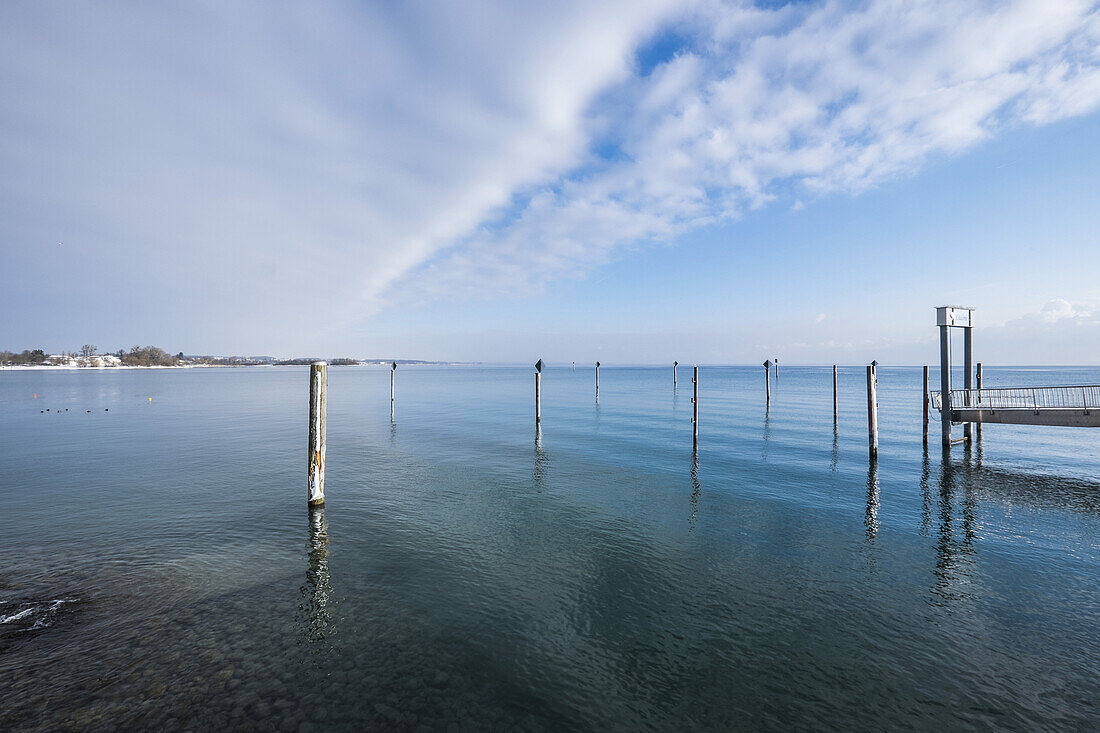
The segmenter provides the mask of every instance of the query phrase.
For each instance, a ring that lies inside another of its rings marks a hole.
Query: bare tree
[[[97,351],[97,346],[89,344],[84,344],[81,348],[80,352],[85,366],[90,366],[92,357],[96,355]]]

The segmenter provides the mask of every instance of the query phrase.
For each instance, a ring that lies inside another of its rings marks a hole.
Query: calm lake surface
[[[968,728],[1096,730],[1100,720],[1100,431],[988,425],[974,447],[955,446],[945,460],[934,423],[927,453],[921,447],[921,370],[880,366],[880,454],[876,470],[868,466],[864,368],[841,368],[839,421],[834,431],[830,368],[782,367],[765,411],[762,367],[702,367],[699,457],[691,452],[691,367],[681,367],[676,394],[670,368],[601,368],[600,405],[594,404],[592,368],[547,367],[543,377],[543,432],[535,439],[532,368],[402,367],[397,372],[397,410],[390,422],[388,368],[330,367],[326,506],[312,515],[306,508],[307,372],[306,368],[0,372],[0,730],[114,729],[401,730],[654,730]],[[987,369],[985,386],[1100,383],[1100,369]]]

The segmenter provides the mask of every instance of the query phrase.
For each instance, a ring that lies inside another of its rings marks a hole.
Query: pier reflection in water
[[[938,486],[938,525],[935,545],[936,549],[936,563],[932,593],[942,602],[956,602],[972,597],[969,587],[974,568],[974,521],[976,510],[971,483],[973,476],[967,459],[961,464],[953,463],[949,449],[943,449]],[[961,510],[956,518],[956,500],[960,489],[963,493]]]

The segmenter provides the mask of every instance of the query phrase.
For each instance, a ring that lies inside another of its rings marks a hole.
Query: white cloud
[[[688,21],[696,36],[694,47],[655,69],[648,78],[629,78],[608,94],[610,112],[597,106],[591,115],[611,115],[623,156],[604,163],[590,161],[581,174],[565,176],[538,190],[502,226],[485,229],[459,242],[447,256],[411,273],[401,284],[417,293],[523,292],[559,278],[580,277],[627,244],[671,239],[684,230],[739,216],[780,196],[793,194],[796,210],[803,196],[835,191],[857,192],[893,176],[912,173],[931,155],[956,153],[984,140],[1009,125],[1046,123],[1096,108],[1100,101],[1100,20],[1095,3],[1082,0],[1022,0],[1007,3],[873,0],[857,7],[837,1],[765,11],[738,4],[702,3]]]
[[[1007,323],[1005,327],[1037,325],[1044,327],[1053,324],[1069,325],[1074,322],[1078,324],[1092,324],[1100,321],[1100,309],[1094,304],[1085,303],[1073,304],[1064,299],[1056,298],[1047,302],[1036,312],[1030,313]]]

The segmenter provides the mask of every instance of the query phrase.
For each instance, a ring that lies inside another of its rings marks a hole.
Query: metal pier
[[[977,388],[973,388],[973,309],[959,306],[939,306],[937,310],[937,325],[940,330],[940,365],[941,391],[929,393],[932,406],[940,412],[944,447],[951,446],[951,424],[963,423],[965,439],[970,439],[972,424],[993,423],[1077,427],[1100,427],[1100,385],[1084,385],[983,389],[979,375]],[[950,328],[962,328],[964,332],[964,389],[951,389]]]
[[[1100,385],[1061,386],[950,390],[949,395],[950,423],[991,423],[1077,427],[1100,427]],[[930,396],[934,407],[943,414],[943,400],[940,392],[932,392]]]

